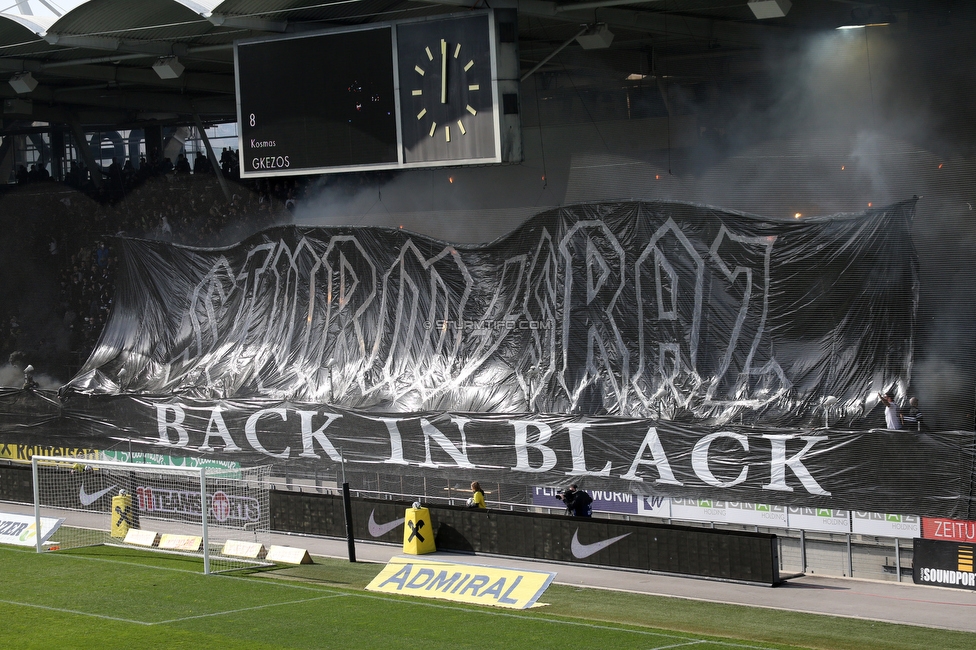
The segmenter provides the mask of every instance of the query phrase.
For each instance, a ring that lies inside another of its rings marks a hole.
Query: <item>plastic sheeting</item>
[[[281,228],[268,230],[225,250],[201,250],[148,241],[119,239],[122,261],[112,314],[94,354],[66,390],[96,395],[128,393],[219,399],[272,398],[383,412],[444,411],[507,413],[536,412],[650,418],[688,423],[799,426],[828,420],[856,426],[877,404],[877,391],[906,385],[910,378],[918,287],[917,260],[910,233],[915,200],[861,213],[791,220],[773,220],[686,204],[629,202],[577,205],[538,214],[510,235],[485,246],[458,246],[403,231],[374,228]]]
[[[574,481],[586,489],[724,501],[948,517],[973,518],[973,473],[976,445],[973,432],[893,432],[881,429],[860,431],[727,425],[709,427],[656,420],[564,415],[447,413],[375,414],[323,405],[263,399],[207,400],[172,397],[72,395],[62,404],[45,394],[9,389],[0,392],[0,457],[26,460],[32,452],[78,455],[99,451],[112,452],[114,458],[184,465],[191,457],[232,466],[272,465],[275,476],[318,478],[325,473],[349,475],[351,485],[361,489],[384,477],[436,479],[465,486],[472,480],[523,487],[508,492],[525,496],[533,486],[563,487]]]
[[[127,238],[115,242],[123,254],[112,314],[87,366],[56,396],[42,391],[0,390],[0,457],[23,459],[39,450],[80,455],[91,450],[156,454],[161,463],[196,458],[241,465],[272,464],[278,476],[315,478],[340,466],[367,482],[382,476],[497,481],[499,485],[563,487],[572,480],[589,489],[807,507],[973,518],[975,432],[892,432],[884,430],[877,394],[893,387],[902,394],[910,379],[918,286],[917,261],[910,234],[915,200],[859,214],[776,221],[686,204],[627,202],[573,206],[537,215],[507,237],[483,246],[457,246],[402,231],[370,228],[281,228],[268,230],[230,248],[207,251]]]

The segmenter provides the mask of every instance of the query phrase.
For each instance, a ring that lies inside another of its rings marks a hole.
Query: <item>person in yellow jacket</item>
[[[471,482],[472,497],[467,500],[467,507],[474,508],[486,509],[485,494],[478,481]]]

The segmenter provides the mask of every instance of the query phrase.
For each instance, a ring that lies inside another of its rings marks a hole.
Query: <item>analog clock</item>
[[[404,163],[457,162],[498,162],[496,99],[492,73],[492,42],[488,13],[462,17],[401,24],[397,29],[397,42]]]

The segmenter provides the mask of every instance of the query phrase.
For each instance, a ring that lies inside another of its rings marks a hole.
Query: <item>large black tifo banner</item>
[[[918,290],[918,263],[911,236],[915,200],[861,213],[781,221],[678,203],[620,202],[569,206],[537,215],[509,235],[490,244],[461,246],[402,231],[376,228],[273,228],[225,249],[194,249],[153,241],[115,239],[121,258],[112,314],[89,361],[59,394],[0,391],[0,443],[152,452],[173,457],[199,455],[250,464],[274,463],[291,476],[335,469],[342,458],[351,472],[497,481],[501,484],[560,487],[575,481],[585,488],[730,501],[964,518],[973,517],[974,432],[885,432],[877,392],[910,384]]]
[[[0,445],[14,443],[73,448],[132,450],[172,456],[203,456],[251,465],[274,464],[283,474],[312,476],[345,460],[347,470],[558,487],[574,481],[584,488],[741,502],[972,518],[973,432],[904,432],[691,425],[662,421],[575,416],[458,414],[454,413],[370,414],[317,405],[261,400],[214,401],[126,396],[70,396],[62,406],[55,397],[9,390],[0,392]],[[20,411],[24,422],[12,426]]]
[[[852,423],[875,409],[878,391],[910,381],[918,290],[917,256],[910,236],[915,200],[858,214],[775,220],[678,203],[619,202],[570,206],[536,215],[511,234],[490,244],[461,246],[402,231],[377,228],[273,228],[226,249],[192,249],[154,241],[116,239],[122,257],[111,315],[94,353],[66,390],[94,395],[142,394],[210,399],[267,398],[378,412],[571,413],[701,423],[735,422],[780,426],[818,426],[826,417]]]

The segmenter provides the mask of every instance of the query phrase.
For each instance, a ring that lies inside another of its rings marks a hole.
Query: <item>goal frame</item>
[[[41,525],[42,508],[59,509],[56,505],[41,505],[40,464],[67,467],[82,465],[89,469],[103,468],[129,472],[140,472],[189,478],[191,482],[196,478],[201,502],[201,511],[200,522],[185,520],[179,523],[189,530],[199,530],[202,540],[202,555],[205,575],[211,574],[210,521],[208,499],[208,469],[212,470],[209,475],[215,480],[227,479],[228,470],[217,468],[209,468],[204,465],[193,467],[124,462],[99,458],[36,455],[31,458],[33,491],[36,547],[37,554],[45,552]],[[246,564],[266,564],[258,560]],[[155,552],[174,552],[153,548]]]

